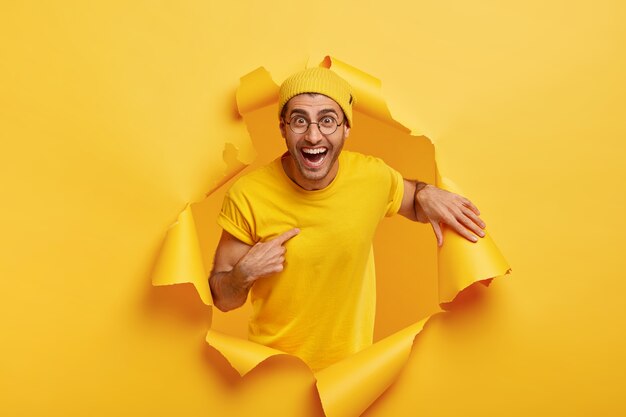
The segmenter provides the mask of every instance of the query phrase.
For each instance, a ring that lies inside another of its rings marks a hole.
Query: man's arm
[[[404,194],[399,213],[410,220],[424,222],[430,222],[437,239],[438,246],[443,245],[443,236],[440,224],[445,224],[460,235],[473,242],[477,241],[479,237],[484,237],[485,224],[479,216],[480,212],[471,201],[459,195],[443,190],[432,185],[417,181],[404,179]]]
[[[292,229],[271,240],[251,246],[242,242],[227,232],[223,231],[215,253],[213,270],[209,278],[209,284],[215,306],[222,311],[228,311],[239,307],[245,303],[249,290],[257,279],[277,273],[283,270],[284,256],[286,251],[284,245],[287,241],[299,233],[299,229]]]

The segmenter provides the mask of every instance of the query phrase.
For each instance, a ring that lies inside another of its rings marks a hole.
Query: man
[[[467,199],[420,182],[407,180],[378,158],[341,150],[352,126],[352,104],[354,100],[350,85],[327,68],[311,68],[293,75],[282,84],[279,95],[279,127],[288,151],[268,165],[238,179],[227,193],[218,221],[224,230],[216,251],[213,270],[209,279],[215,306],[224,312],[243,305],[250,293],[253,311],[249,324],[249,340],[300,356],[313,370],[321,369],[372,344],[375,310],[375,283],[372,241],[377,225],[382,218],[398,213],[411,220],[431,223],[440,246],[443,242],[440,223],[444,223],[469,240],[474,241],[484,236],[484,226],[477,208]]]

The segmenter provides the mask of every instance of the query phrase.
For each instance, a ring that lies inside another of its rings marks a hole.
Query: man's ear
[[[285,140],[286,138],[286,125],[283,119],[281,118],[279,122],[279,127],[281,134],[281,135]]]
[[[344,125],[344,137],[347,138],[348,138],[350,132],[350,128],[348,124]]]

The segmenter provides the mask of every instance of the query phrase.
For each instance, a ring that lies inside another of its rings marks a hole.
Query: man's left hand
[[[436,236],[438,246],[442,246],[443,242],[443,236],[441,225],[444,224],[465,238],[473,242],[478,241],[478,237],[485,237],[485,232],[481,229],[485,229],[485,224],[479,216],[480,212],[472,202],[466,198],[431,185],[425,185],[420,188],[415,195],[415,206],[418,220],[424,222],[430,222]]]

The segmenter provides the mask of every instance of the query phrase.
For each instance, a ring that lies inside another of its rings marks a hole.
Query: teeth
[[[305,153],[310,154],[318,154],[326,152],[328,150],[325,148],[304,148],[301,150]]]

